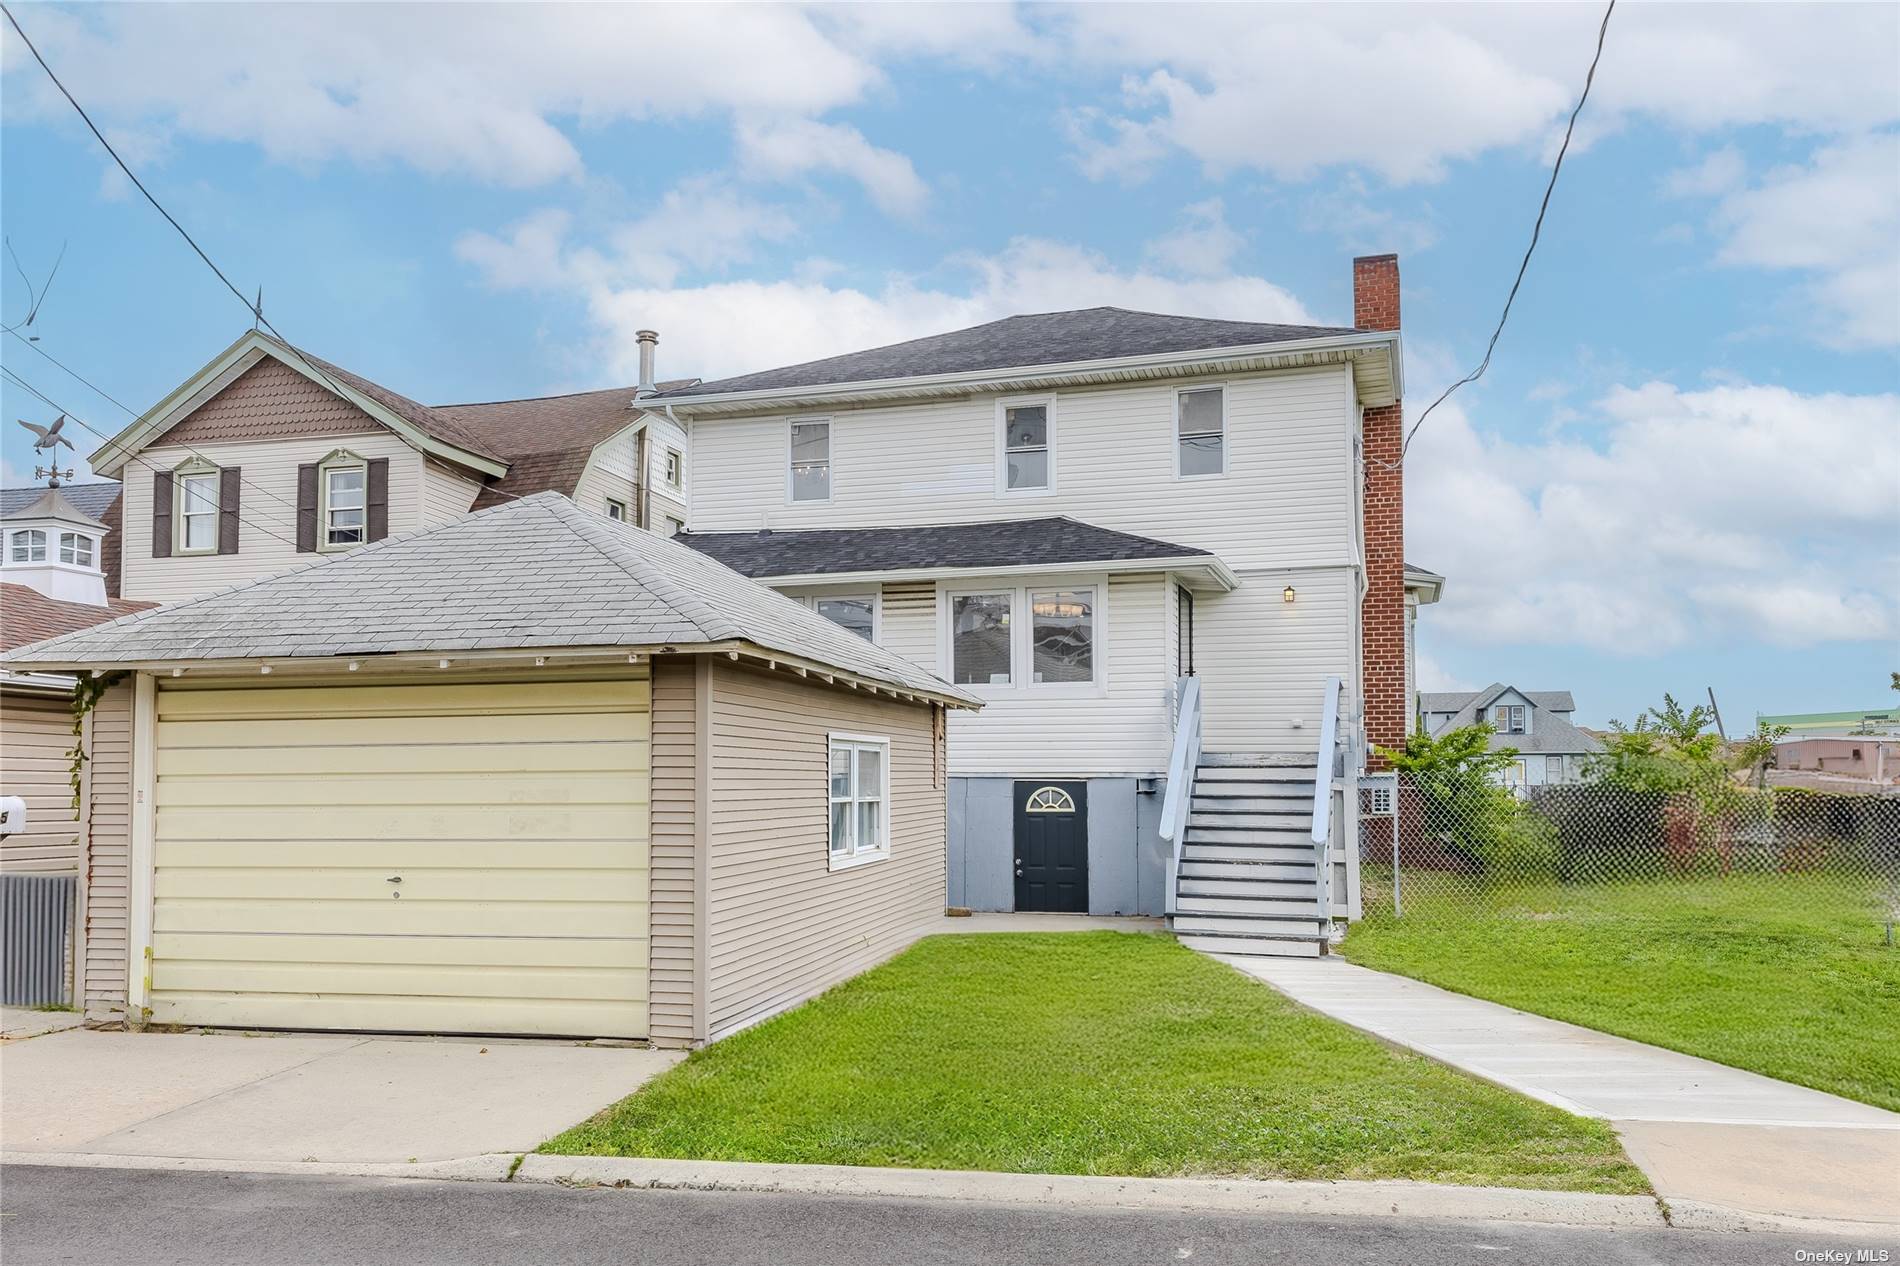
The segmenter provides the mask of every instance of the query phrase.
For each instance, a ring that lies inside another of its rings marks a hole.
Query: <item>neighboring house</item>
[[[1900,733],[1870,733],[1844,737],[1791,737],[1776,744],[1774,765],[1766,774],[1772,784],[1828,790],[1890,790],[1900,782]],[[1763,723],[1773,723],[1764,716]]]
[[[1530,691],[1496,683],[1476,692],[1423,693],[1419,697],[1419,721],[1427,733],[1437,737],[1450,730],[1477,724],[1490,724],[1495,730],[1489,744],[1491,751],[1515,750],[1519,756],[1500,774],[1500,780],[1511,786],[1534,786],[1573,783],[1583,779],[1590,756],[1603,750],[1602,742],[1573,723],[1575,703],[1569,691]]]
[[[123,772],[110,766],[81,768],[76,797],[70,756],[76,740],[72,710],[73,677],[64,674],[0,672],[0,794],[22,797],[28,810],[25,829],[0,839],[0,956],[8,961],[0,1003],[11,1005],[63,1002],[75,996],[73,930],[78,923],[77,886],[89,816],[82,811],[92,779],[115,779]],[[0,496],[0,652],[103,622],[150,605],[109,599],[102,565],[108,529],[84,507],[103,508],[97,485],[83,485],[78,489],[17,489]]]
[[[617,1037],[690,1047],[781,1011],[891,954],[939,922],[945,905],[945,710],[977,706],[973,696],[684,547],[543,492],[219,592],[44,641],[4,659],[12,672],[124,671],[93,712],[92,763],[128,773],[93,794],[91,811],[119,828],[91,836],[84,962],[86,1018],[232,1026]]]
[[[1020,316],[957,332],[659,393],[650,404],[689,424],[694,464],[687,543],[809,603],[984,699],[985,709],[951,716],[950,891],[953,903],[977,908],[1177,913],[1176,927],[1212,949],[1318,954],[1334,919],[1356,912],[1356,852],[1335,844],[1339,882],[1319,892],[1311,829],[1340,832],[1325,809],[1335,770],[1353,777],[1364,764],[1365,739],[1396,747],[1408,726],[1410,613],[1438,580],[1403,563],[1398,265],[1393,256],[1354,261],[1354,328],[1272,325],[1101,308]],[[1180,767],[1200,747],[1202,770]]]
[[[163,603],[193,597],[293,567],[302,555],[345,552],[370,541],[452,521],[472,510],[542,491],[559,491],[590,511],[666,532],[684,524],[685,435],[675,422],[634,407],[635,396],[672,384],[654,384],[530,400],[427,406],[255,331],[246,334],[90,457],[94,472],[122,481],[122,591],[126,597]]]

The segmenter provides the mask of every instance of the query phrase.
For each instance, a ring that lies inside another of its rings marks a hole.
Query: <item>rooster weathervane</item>
[[[74,448],[71,442],[62,432],[67,418],[62,412],[50,426],[42,426],[19,418],[17,423],[34,434],[35,441],[32,447],[37,461],[42,453],[47,453],[48,466],[35,465],[34,478],[47,478],[49,488],[59,488],[61,478],[71,480],[75,475],[72,467],[61,469],[57,456],[57,447],[63,445],[70,450]]]

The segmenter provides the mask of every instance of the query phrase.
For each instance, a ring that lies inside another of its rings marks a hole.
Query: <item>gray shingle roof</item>
[[[1500,683],[1495,683],[1482,691],[1440,692],[1421,692],[1418,697],[1421,710],[1428,712],[1458,712],[1469,706],[1481,706],[1480,701],[1487,703],[1504,690],[1513,688]],[[1571,691],[1538,691],[1518,690],[1537,708],[1571,713],[1577,708]]]
[[[1272,324],[1158,314],[1113,307],[1014,316],[966,329],[809,362],[699,384],[661,394],[664,399],[686,399],[724,393],[816,386],[1264,344],[1355,333],[1349,328]]]
[[[120,495],[121,485],[116,480],[63,486],[58,491],[73,507],[94,520],[99,520]],[[36,502],[47,490],[44,484],[0,490],[0,518],[12,518],[22,513]]]
[[[583,510],[556,493],[543,493],[461,518],[448,525],[376,543],[272,577],[41,642],[4,657],[9,668],[235,659],[245,660],[530,648],[686,646],[741,641],[883,684],[971,704],[977,701],[909,661],[847,632],[804,607],[681,545]]]
[[[1571,754],[1592,753],[1602,750],[1601,742],[1560,715],[1560,711],[1574,711],[1574,701],[1569,691],[1526,691],[1496,682],[1478,692],[1420,693],[1419,708],[1428,713],[1452,711],[1456,714],[1432,729],[1436,734],[1476,723],[1479,712],[1505,693],[1514,690],[1531,702],[1534,710],[1529,720],[1529,734],[1494,734],[1487,746],[1494,751],[1510,748],[1525,754]]]
[[[679,534],[675,539],[750,577],[890,571],[944,567],[969,568],[1166,559],[1208,555],[1208,551],[1106,529],[1063,516],[1042,518],[910,527]]]

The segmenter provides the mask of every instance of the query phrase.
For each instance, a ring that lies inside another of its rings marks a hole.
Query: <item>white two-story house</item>
[[[1409,588],[1402,556],[1397,261],[1388,255],[1355,261],[1355,328],[1272,325],[1101,308],[1018,316],[971,329],[659,393],[648,405],[691,432],[690,544],[976,693],[987,706],[950,719],[951,903],[979,909],[1174,913],[1177,929],[1227,949],[1317,952],[1329,918],[1354,912],[1357,870],[1344,824],[1327,823],[1332,777],[1363,769],[1367,740],[1397,746],[1410,714],[1409,619],[1415,603],[1436,598],[1438,578],[1418,570]],[[1314,828],[1331,831],[1338,865],[1330,891],[1315,892]]]

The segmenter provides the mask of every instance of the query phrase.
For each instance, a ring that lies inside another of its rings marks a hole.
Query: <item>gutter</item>
[[[748,579],[771,586],[901,582],[944,578],[1066,574],[1119,574],[1200,570],[1208,573],[1223,592],[1231,592],[1241,584],[1234,572],[1216,556],[1209,554],[1150,559],[1077,561],[1053,564],[1022,563],[975,567],[943,566],[832,572],[787,573],[782,575],[748,575]]]
[[[1401,338],[1398,331],[1364,331],[1338,336],[1203,349],[1175,353],[1077,361],[848,382],[655,398],[691,410],[698,406],[759,404],[827,398],[847,398],[884,392],[977,387],[1069,375],[1126,371],[1186,369],[1239,359],[1292,355],[1314,351],[1347,351],[1388,347],[1392,360],[1395,395],[1403,398]]]

